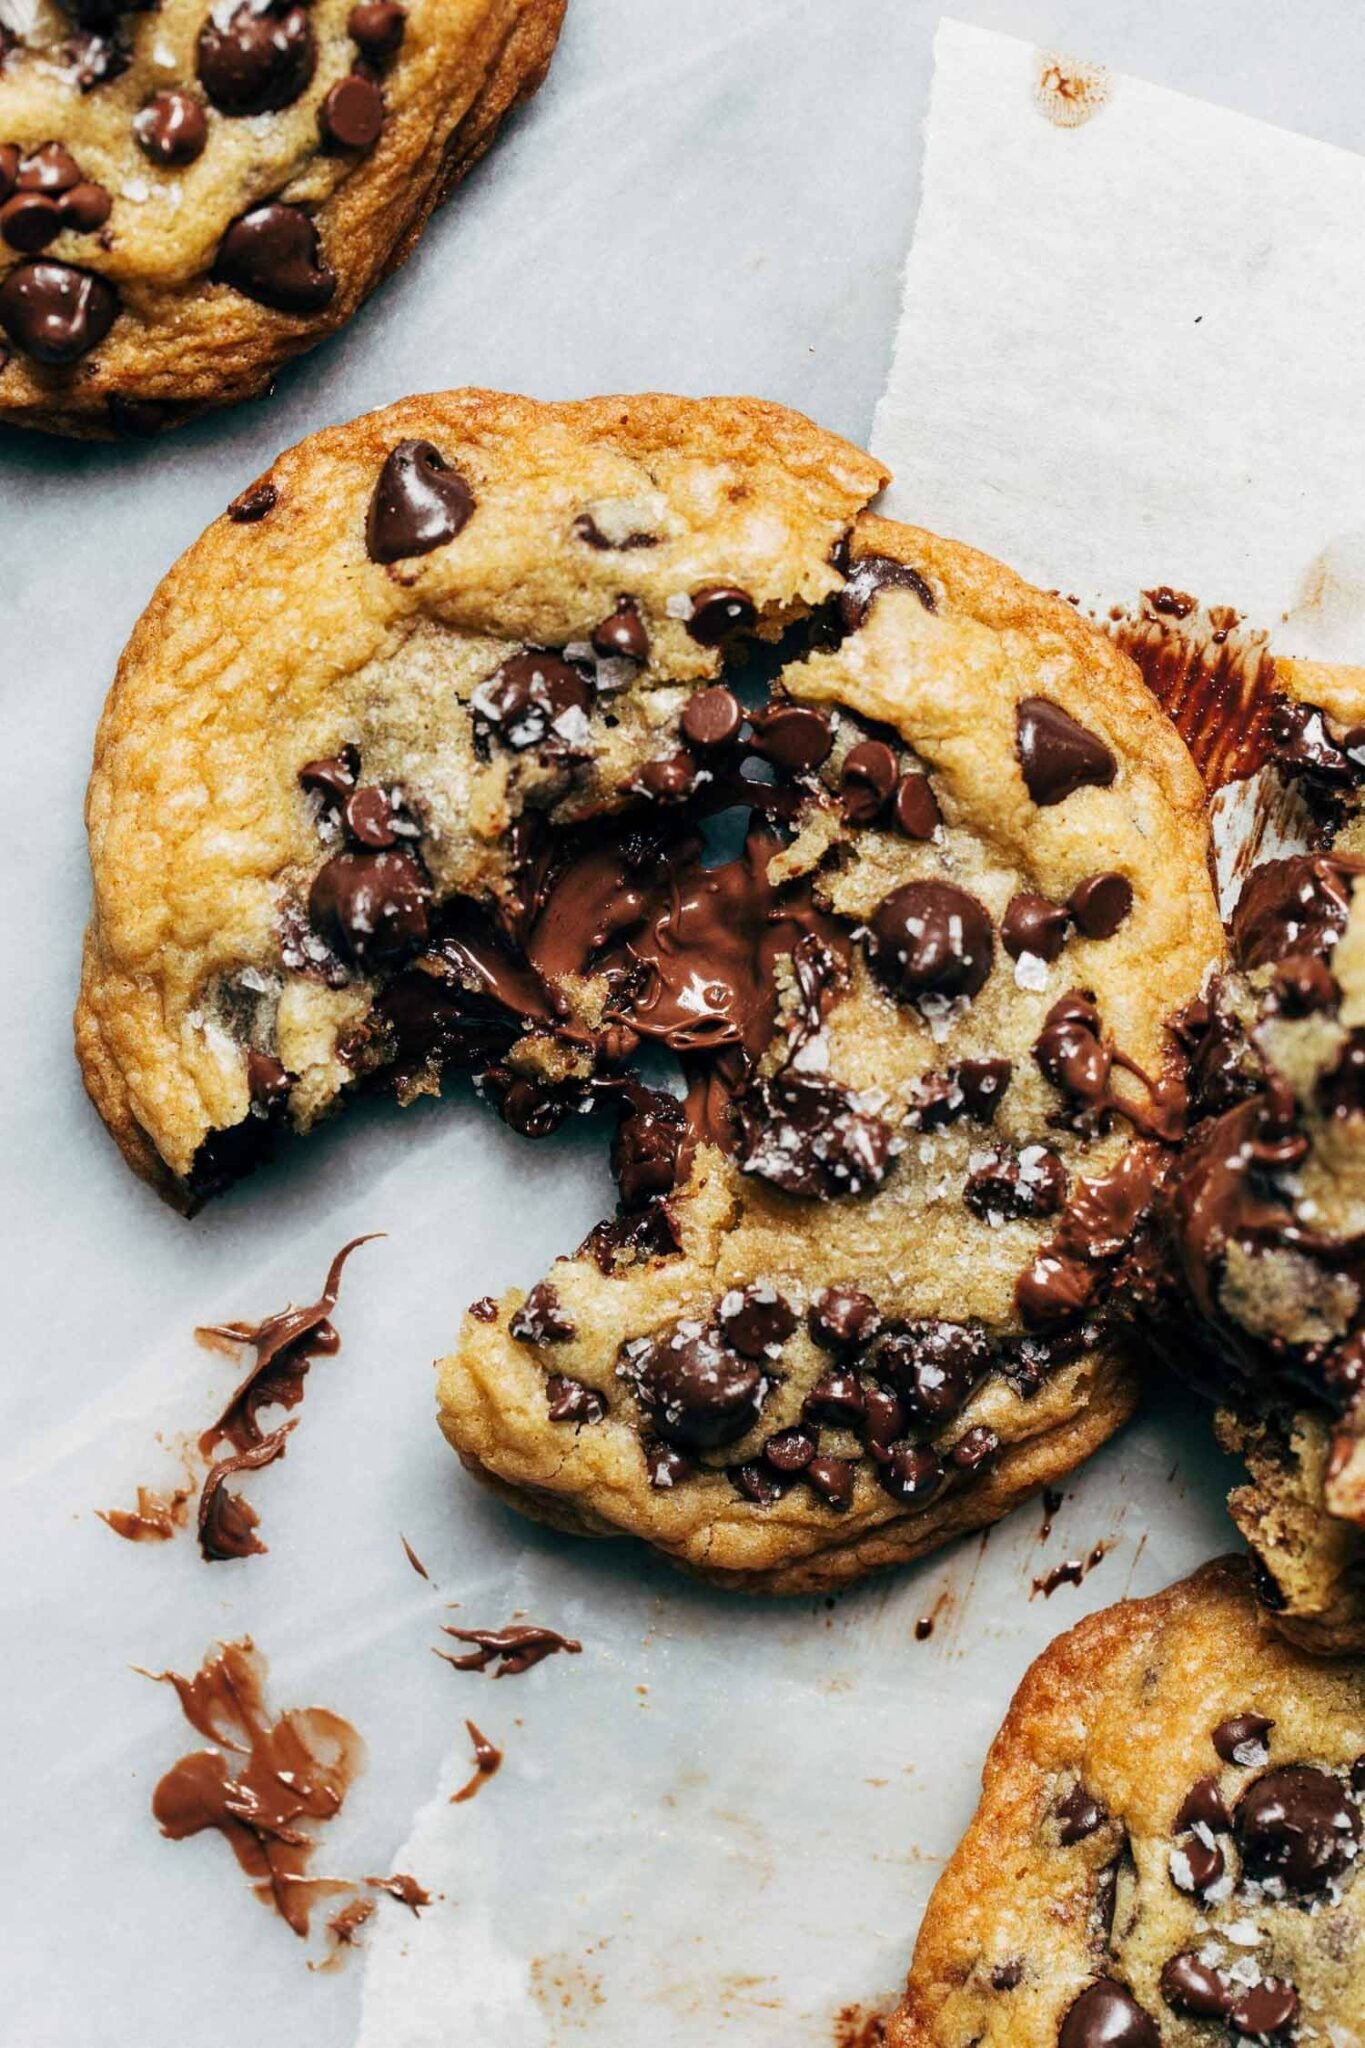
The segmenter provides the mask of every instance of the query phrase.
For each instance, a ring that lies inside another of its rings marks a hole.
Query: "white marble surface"
[[[392,283],[339,341],[285,375],[273,400],[153,446],[101,451],[0,438],[2,814],[10,821],[0,1226],[9,1340],[0,1455],[6,1848],[0,1883],[3,2037],[27,2048],[307,2041],[314,2048],[436,2048],[436,2044],[827,2043],[840,2005],[886,1998],[904,1971],[919,1905],[970,1808],[978,1759],[1020,1668],[1052,1630],[1126,1589],[1154,1587],[1225,1540],[1202,1424],[1183,1410],[1137,1428],[1086,1471],[1043,1549],[1032,1508],[989,1540],[840,1600],[767,1608],[705,1594],[620,1546],[569,1546],[510,1517],[460,1479],[433,1426],[428,1370],[471,1294],[532,1276],[602,1210],[606,1169],[580,1144],[528,1150],[467,1102],[357,1114],[188,1226],[129,1179],[81,1096],[68,1039],[87,880],[80,807],[94,722],[120,645],[167,563],[280,445],[408,390],[473,381],[554,396],[628,387],[761,391],[862,437],[885,377],[914,205],[935,7],[910,0],[574,0],[551,83]],[[419,1925],[387,1912],[369,1954],[335,1977],[309,1974],[299,1945],[251,1899],[221,1844],[160,1841],[147,1808],[156,1775],[188,1744],[172,1698],[129,1666],[192,1668],[212,1637],[249,1630],[269,1655],[278,1702],[324,1701],[357,1722],[372,1756],[319,1867],[380,1871],[401,1854],[446,1896]],[[207,1569],[189,1545],[121,1546],[93,1516],[171,1466],[155,1441],[205,1421],[225,1373],[190,1342],[192,1324],[307,1299],[341,1238],[374,1227],[392,1234],[357,1254],[338,1315],[344,1349],[318,1367],[287,1462],[256,1483],[269,1556]],[[1365,147],[1365,15],[1336,4],[957,0],[966,18],[1085,53],[1348,146]],[[491,1689],[429,1656],[444,1599],[485,1623],[521,1607],[584,1638],[584,1654]],[[446,1805],[469,1714],[507,1747],[507,1766],[470,1806]],[[1105,1536],[1116,1547],[1083,1588],[1029,1602],[1032,1572]],[[441,1582],[435,1593],[407,1568],[402,1530]],[[913,1622],[947,1593],[932,1641],[915,1644]]]

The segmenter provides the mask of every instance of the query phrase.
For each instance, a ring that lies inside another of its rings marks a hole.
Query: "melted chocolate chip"
[[[620,657],[643,663],[648,659],[650,644],[647,631],[635,600],[627,595],[617,598],[615,611],[595,627],[591,637],[591,643],[596,653],[606,658]]]
[[[1335,1010],[1340,1000],[1340,992],[1334,977],[1324,961],[1310,954],[1293,955],[1277,964],[1273,974],[1273,994],[1275,1006],[1280,1014],[1296,1018]]]
[[[740,1495],[759,1506],[770,1507],[782,1499],[793,1483],[792,1478],[763,1465],[749,1463],[732,1469],[729,1475]]]
[[[907,1441],[892,1442],[877,1466],[878,1480],[885,1491],[901,1505],[920,1507],[926,1505],[937,1495],[947,1477],[942,1463],[931,1449]]]
[[[869,963],[876,977],[890,993],[912,999],[933,995],[947,998],[975,996],[985,984],[993,965],[994,939],[989,916],[977,899],[949,882],[930,880],[907,883],[887,897],[872,915],[867,946]]]
[[[1096,1832],[1108,1819],[1107,1809],[1078,1781],[1057,1806],[1058,1838],[1062,1846],[1073,1846]]]
[[[316,47],[306,8],[282,0],[242,0],[225,20],[211,12],[200,30],[195,60],[198,76],[213,106],[229,116],[253,116],[281,109],[295,102],[311,81],[316,63]]]
[[[1213,1730],[1211,1739],[1214,1748],[1223,1761],[1244,1766],[1257,1766],[1266,1762],[1268,1755],[1267,1737],[1275,1725],[1271,1719],[1252,1713],[1244,1713],[1226,1718]]]
[[[1183,1801],[1176,1818],[1175,1825],[1177,1832],[1185,1832],[1199,1825],[1214,1833],[1230,1831],[1232,1821],[1215,1775],[1209,1774],[1196,1781]]]
[[[801,706],[780,704],[752,715],[752,750],[784,774],[797,777],[812,774],[827,758],[834,743],[829,721],[819,712]]]
[[[897,829],[906,837],[921,842],[932,840],[941,821],[941,814],[928,778],[921,773],[910,773],[901,777],[895,792],[893,814]]]
[[[994,1431],[984,1425],[976,1425],[969,1429],[954,1443],[949,1452],[950,1462],[961,1471],[974,1472],[995,1457],[1000,1448],[1000,1439]]]
[[[1259,1882],[1278,1878],[1293,1892],[1306,1895],[1322,1891],[1345,1873],[1355,1858],[1363,1832],[1360,1809],[1336,1777],[1311,1766],[1290,1766],[1268,1772],[1253,1782],[1238,1801],[1234,1815],[1234,1833],[1242,1855],[1243,1875]]]
[[[621,1114],[612,1147],[611,1166],[619,1184],[622,1202],[629,1209],[636,1209],[657,1196],[670,1192],[676,1183],[685,1130],[683,1107],[672,1095],[630,1083],[623,1096]]]
[[[740,1154],[741,1168],[792,1195],[819,1200],[858,1193],[882,1184],[892,1156],[892,1131],[882,1120],[858,1107],[856,1096],[828,1078],[784,1069],[770,1081],[758,1082],[740,1104],[745,1137]]]
[[[98,345],[109,331],[119,311],[119,300],[112,286],[100,276],[64,263],[46,260],[20,263],[0,282],[0,324],[16,346],[37,361],[52,366],[70,365]]]
[[[645,1448],[645,1460],[648,1479],[652,1489],[666,1491],[694,1475],[696,1469],[692,1461],[671,1445],[656,1441]]]
[[[639,1398],[659,1436],[685,1450],[715,1448],[734,1441],[751,1428],[761,1411],[770,1381],[759,1365],[740,1358],[716,1331],[693,1321],[682,1321],[672,1331],[629,1348],[620,1372],[634,1384]]]
[[[764,1460],[779,1474],[794,1476],[804,1470],[816,1455],[817,1446],[815,1438],[807,1432],[798,1428],[792,1428],[780,1432],[767,1440],[763,1453]]]
[[[198,159],[206,145],[208,132],[207,116],[200,102],[184,91],[164,90],[156,94],[133,118],[132,127],[137,144],[152,161],[170,167],[184,167]]]
[[[474,510],[474,495],[465,479],[430,442],[412,439],[401,442],[387,455],[367,512],[366,545],[370,560],[384,565],[422,555],[458,536]]]
[[[1065,1164],[1055,1152],[1039,1146],[1029,1146],[1021,1152],[997,1152],[970,1173],[964,1187],[964,1203],[976,1215],[986,1220],[992,1215],[1009,1219],[1053,1215],[1062,1207],[1068,1186]]]
[[[750,594],[737,586],[709,583],[694,591],[691,598],[692,610],[687,625],[688,634],[702,646],[717,646],[734,633],[749,630],[757,623],[757,608]]]
[[[1162,1969],[1159,1982],[1162,1997],[1172,2010],[1196,2018],[1225,2019],[1230,2013],[1233,1997],[1231,1986],[1218,1970],[1205,1963],[1194,1952],[1185,1952],[1169,1959]]]
[[[643,764],[630,788],[656,802],[677,802],[691,794],[697,779],[696,764],[687,752],[677,751],[671,755]]]
[[[1282,2035],[1294,2026],[1299,2014],[1300,2003],[1296,1989],[1285,1980],[1267,1977],[1241,1994],[1231,2006],[1228,2015],[1233,2031],[1244,2036],[1264,2039]]]
[[[855,631],[863,625],[877,595],[883,590],[897,588],[912,590],[927,611],[933,612],[936,608],[933,592],[923,576],[914,568],[885,555],[869,554],[861,557],[853,564],[838,598],[838,609],[841,622],[847,632]]]
[[[359,0],[359,4],[352,7],[347,19],[348,32],[366,58],[376,64],[381,64],[395,53],[403,41],[407,18],[406,9],[395,0]]]
[[[62,56],[70,69],[70,75],[81,94],[87,94],[97,87],[122,75],[131,65],[133,50],[122,35],[105,35],[90,31],[79,31],[62,46]]]
[[[1346,925],[1354,880],[1365,871],[1365,859],[1316,853],[1263,862],[1254,868],[1243,886],[1231,920],[1231,933],[1236,960],[1248,970],[1271,965],[1296,953],[1329,957]]]
[[[788,1302],[770,1286],[756,1284],[727,1295],[720,1304],[719,1320],[726,1342],[742,1356],[756,1360],[772,1356],[780,1349],[795,1330],[797,1319]]]
[[[1101,940],[1112,937],[1131,913],[1134,898],[1132,887],[1126,877],[1114,872],[1102,872],[1091,876],[1078,885],[1069,899],[1068,907],[1079,932],[1087,938]]]
[[[1108,1088],[1113,1059],[1100,1038],[1100,1017],[1092,1002],[1074,990],[1051,1007],[1034,1048],[1034,1058],[1045,1078],[1063,1093],[1084,1106],[1098,1104]]]
[[[596,699],[593,680],[581,669],[554,654],[536,649],[513,655],[475,693],[472,703],[477,714],[495,729],[503,743],[517,752],[547,745],[579,751],[587,735],[587,720]],[[689,783],[693,772],[690,761],[687,765]]]
[[[385,108],[382,90],[374,80],[357,72],[335,82],[323,100],[319,113],[320,127],[325,140],[335,148],[355,152],[365,152],[372,148],[383,128]]]
[[[802,1411],[804,1419],[811,1423],[856,1429],[866,1415],[867,1399],[863,1386],[856,1373],[850,1370],[834,1370],[821,1375],[804,1400]]]
[[[838,1511],[843,1511],[851,1507],[855,1486],[855,1467],[850,1460],[817,1454],[806,1466],[802,1475],[805,1482],[824,1504]]]
[[[580,1426],[591,1425],[601,1420],[606,1413],[606,1402],[599,1392],[566,1375],[554,1374],[547,1377],[546,1388],[548,1415],[552,1422],[567,1422]]]
[[[974,1121],[984,1125],[990,1123],[1010,1084],[1013,1071],[1012,1062],[1002,1058],[984,1058],[959,1062],[949,1070],[948,1080],[961,1093],[964,1114]]]
[[[1217,1844],[1204,1841],[1198,1833],[1192,1833],[1172,1849],[1169,1867],[1172,1881],[1181,1891],[1201,1897],[1223,1877],[1226,1859]]]
[[[1107,745],[1050,699],[1034,696],[1021,701],[1016,712],[1017,753],[1025,784],[1032,799],[1040,808],[1057,804],[1085,785],[1107,787],[1116,779],[1117,761]]]
[[[816,1342],[826,1348],[840,1350],[860,1346],[874,1336],[880,1327],[881,1317],[874,1301],[866,1294],[854,1289],[832,1287],[823,1290],[816,1296],[807,1318],[810,1333]]]
[[[556,1291],[548,1282],[542,1281],[532,1289],[509,1323],[510,1334],[517,1340],[535,1345],[543,1345],[572,1340],[577,1334],[576,1326],[563,1309]]]
[[[355,968],[364,973],[399,963],[427,939],[431,888],[418,862],[408,852],[390,852],[345,852],[330,859],[315,877],[309,896],[309,919],[321,938]]]
[[[268,478],[250,486],[230,502],[226,514],[233,523],[244,524],[253,524],[265,519],[278,503],[278,493],[276,487]]]
[[[214,281],[229,286],[248,298],[273,310],[296,314],[316,313],[329,305],[336,292],[337,277],[322,258],[316,226],[300,206],[270,200],[250,209],[229,226],[220,244],[213,272]]]
[[[1035,892],[1020,892],[1011,898],[1000,927],[1002,945],[1011,958],[1018,959],[1026,953],[1051,964],[1059,957],[1065,944],[1070,922],[1068,909]]]
[[[1160,2036],[1156,2025],[1126,1989],[1111,1979],[1101,1978],[1086,1988],[1072,2004],[1062,2021],[1058,2036],[1058,2048],[1160,2048]]]
[[[737,738],[744,714],[739,699],[727,687],[718,684],[698,692],[688,700],[681,713],[680,728],[682,736],[691,748],[704,752],[728,747]]]
[[[932,1432],[956,1415],[990,1366],[990,1346],[980,1326],[927,1318],[892,1330],[879,1340],[871,1363],[879,1376],[892,1382],[914,1420]]]

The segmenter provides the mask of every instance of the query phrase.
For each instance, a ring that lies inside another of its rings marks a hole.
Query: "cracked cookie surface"
[[[98,0],[15,0],[13,33],[0,29],[0,420],[86,436],[154,433],[201,410],[259,393],[286,360],[340,327],[384,276],[406,257],[430,213],[490,143],[505,115],[541,83],[555,46],[566,0],[214,0],[162,0],[154,7]]]
[[[888,2048],[1201,2048],[1247,2041],[1349,2043],[1365,2037],[1365,1878],[1361,1874],[1365,1777],[1365,1665],[1314,1662],[1277,1636],[1253,1596],[1244,1559],[1221,1560],[1154,1598],[1126,1602],[1091,1617],[1052,1644],[1027,1673],[984,1767],[982,1803],[927,1906],[903,2003],[887,2024]]]

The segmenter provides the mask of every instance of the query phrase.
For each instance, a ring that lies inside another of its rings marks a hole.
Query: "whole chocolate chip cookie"
[[[489,145],[506,114],[540,85],[553,52],[567,0],[158,0],[50,0],[23,10],[23,32],[0,31],[0,420],[85,436],[153,433],[204,409],[260,393],[283,362],[339,328],[412,247],[429,214]]]
[[[1191,1055],[1192,1136],[1161,1200],[1164,1221],[1182,1291],[1183,1332],[1198,1332],[1203,1382],[1220,1402],[1219,1437],[1246,1460],[1249,1480],[1230,1500],[1235,1518],[1260,1562],[1259,1589],[1285,1632],[1308,1649],[1365,1653],[1365,892],[1365,822],[1359,806],[1365,771],[1365,676],[1278,663],[1278,675],[1331,704],[1280,695],[1271,707],[1272,761],[1297,791],[1313,850],[1274,858],[1251,869],[1230,919],[1234,970],[1217,980],[1180,1026]],[[1196,1363],[1185,1341],[1171,1353],[1187,1366]]]
[[[1152,1599],[1126,1602],[1091,1617],[1052,1644],[1027,1673],[985,1765],[981,1805],[928,1902],[903,2003],[887,2024],[886,2048],[1201,2048],[1212,2043],[1352,2042],[1365,2037],[1365,1664],[1315,1662],[1278,1637],[1254,1597],[1244,1560],[1223,1559]]]

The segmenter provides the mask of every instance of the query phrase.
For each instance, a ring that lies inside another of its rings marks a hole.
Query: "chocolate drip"
[[[555,1653],[580,1654],[582,1644],[546,1627],[532,1624],[512,1624],[501,1630],[463,1629],[443,1624],[443,1633],[458,1641],[475,1645],[471,1653],[461,1656],[438,1650],[437,1654],[458,1670],[483,1671],[494,1665],[491,1675],[496,1679],[506,1675],[519,1675]]]

